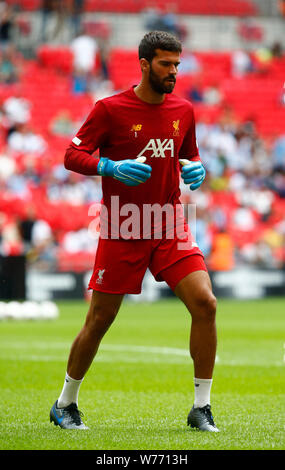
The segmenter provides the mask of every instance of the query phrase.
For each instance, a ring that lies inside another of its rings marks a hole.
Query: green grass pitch
[[[183,305],[175,298],[150,304],[124,303],[115,322],[104,338],[97,356],[82,384],[79,397],[79,407],[84,413],[84,421],[89,427],[89,431],[65,431],[49,423],[49,410],[62,389],[70,345],[83,323],[87,308],[86,302],[59,302],[60,316],[56,321],[1,321],[0,326],[0,397],[1,403],[0,450],[50,450],[54,449],[79,450],[189,450],[284,449],[285,369],[284,299],[267,299],[256,301],[219,300],[217,317],[218,337],[217,359],[212,390],[212,410],[220,433],[205,433],[189,429],[186,425],[187,414],[193,403],[193,366],[188,354],[190,316]]]

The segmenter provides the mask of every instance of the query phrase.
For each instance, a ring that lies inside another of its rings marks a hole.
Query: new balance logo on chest
[[[145,156],[165,158],[167,156],[174,157],[174,140],[172,139],[165,139],[161,141],[161,139],[150,139],[146,146],[144,148],[137,156],[138,157]],[[151,154],[150,154],[146,152],[151,152]]]

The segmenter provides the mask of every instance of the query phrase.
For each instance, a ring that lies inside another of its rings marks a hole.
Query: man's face
[[[175,86],[176,81],[176,77],[178,70],[178,66],[180,63],[180,52],[174,52],[157,49],[156,52],[157,53],[149,65],[149,82],[153,90],[157,93],[162,94],[167,93],[171,93]]]

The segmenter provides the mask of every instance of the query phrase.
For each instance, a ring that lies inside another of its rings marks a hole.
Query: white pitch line
[[[121,362],[144,362],[148,363],[153,362],[167,362],[184,363],[191,357],[187,349],[166,347],[118,344],[101,344],[98,354],[95,360],[101,362],[110,362],[117,359]],[[6,354],[6,348],[0,356],[2,359],[11,360],[29,360],[34,362],[39,361],[60,361],[65,360],[70,347],[70,343],[50,342],[32,342],[28,343],[15,341],[7,343],[9,346],[9,354]],[[62,356],[63,351],[66,351],[66,356]],[[40,354],[45,351],[48,354]],[[6,345],[2,343],[2,348]],[[55,351],[59,351],[57,356]],[[14,354],[10,352],[14,350]],[[114,353],[118,353],[116,356]]]
[[[95,362],[104,363],[114,363],[118,362],[123,363],[148,363],[183,364],[187,364],[191,357],[174,356],[163,354],[162,355],[156,354],[143,355],[136,356],[135,354],[129,355],[126,350],[124,354],[120,354],[116,356],[110,354],[106,351],[105,353],[96,355]],[[67,356],[57,355],[52,355],[22,354],[18,355],[4,354],[0,356],[0,360],[11,361],[20,361],[43,362],[59,362],[66,363]],[[254,362],[250,362],[246,360],[222,360],[216,357],[216,362],[217,366],[227,366],[236,367],[240,366],[255,367],[280,367],[284,368],[284,362],[280,361],[273,361],[269,363]]]
[[[183,356],[188,357],[189,353],[187,349],[167,347],[149,346],[130,345],[122,344],[101,344],[100,351],[108,351],[131,352],[142,353],[157,354],[168,355]],[[70,349],[71,343],[64,342],[60,343],[60,342],[55,343],[51,342],[28,342],[30,343],[14,341],[16,342],[7,342],[6,344],[2,341],[0,348],[9,348],[9,350],[14,349],[19,350],[17,349],[49,350],[47,351],[56,350],[61,350]]]
[[[131,345],[121,345],[119,344],[115,345],[107,344],[103,344],[100,349],[108,351],[119,351],[126,352],[147,353],[152,354],[173,355],[178,356],[189,357],[189,352],[185,349],[166,347],[141,346]]]
[[[154,362],[184,364],[190,359],[190,355],[187,349],[167,347],[118,344],[102,344],[99,349],[98,355],[94,360],[100,362],[112,362],[116,361],[128,363],[150,363]],[[68,342],[39,342],[37,341],[33,342],[16,341],[12,342],[2,342],[0,346],[0,359],[9,360],[24,360],[36,362],[51,362],[55,361],[66,362],[67,357],[71,344]],[[228,366],[284,366],[284,361],[273,361],[265,363],[240,357],[236,359],[221,359],[220,356],[216,356],[216,364]],[[10,352],[7,354],[7,347]],[[112,353],[118,353],[117,355]]]

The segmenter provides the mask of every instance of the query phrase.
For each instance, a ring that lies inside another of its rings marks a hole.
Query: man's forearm
[[[88,176],[92,176],[97,175],[97,168],[99,160],[88,153],[84,151],[76,149],[71,145],[67,148],[64,159],[64,165],[66,169],[73,171],[80,174]]]

